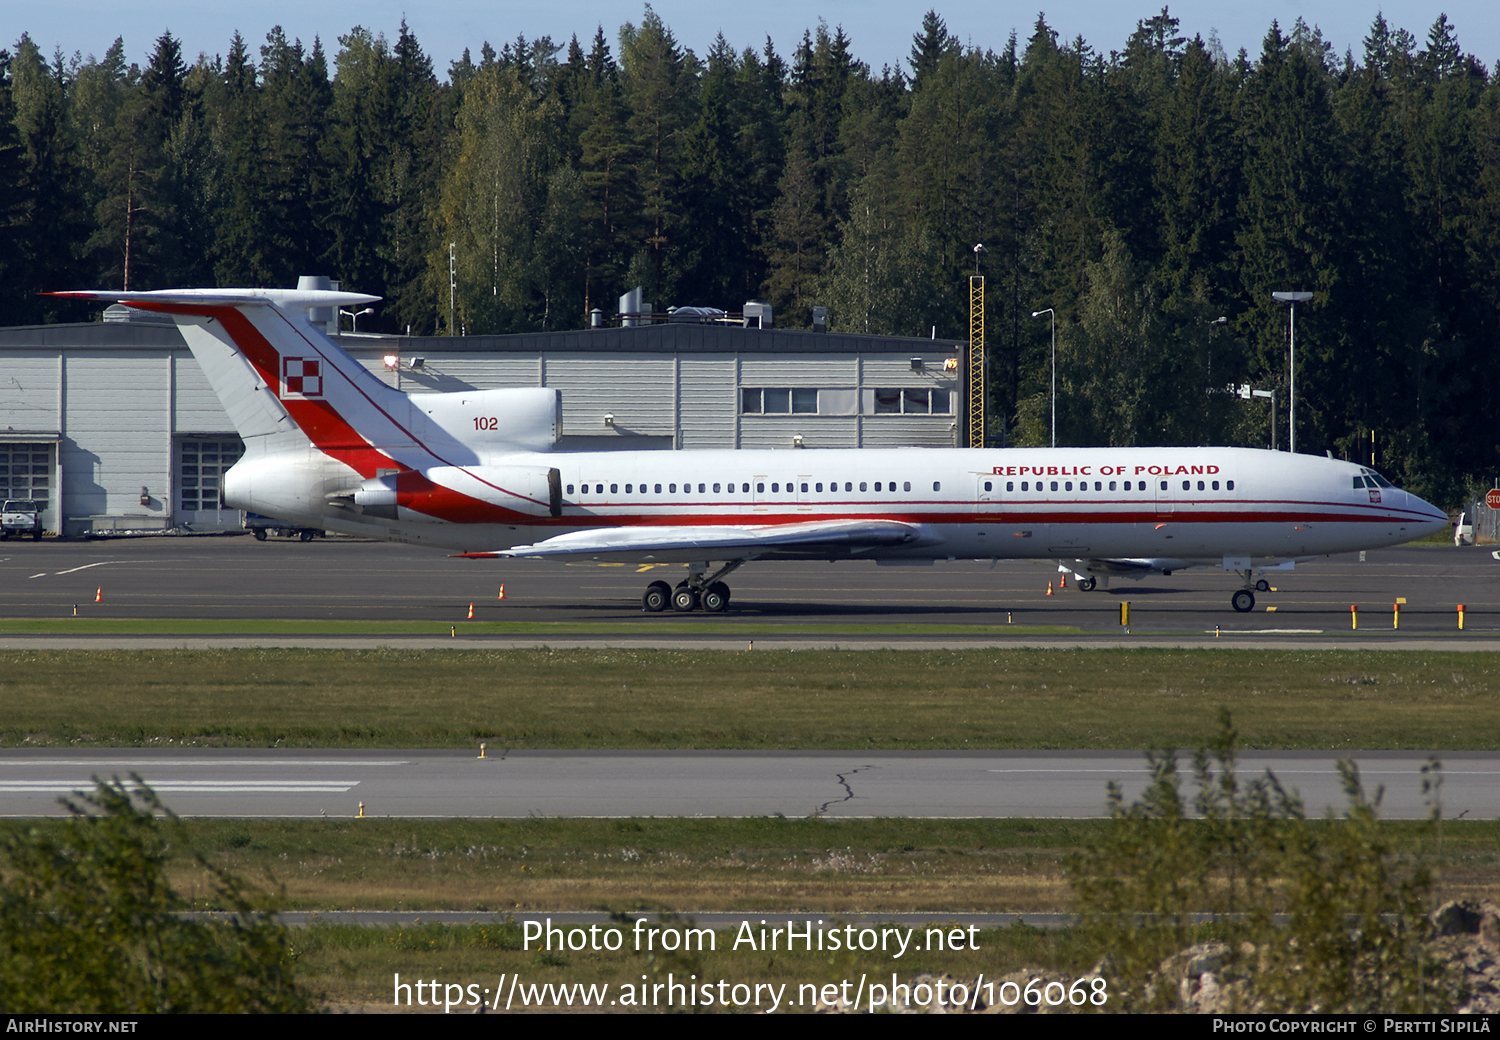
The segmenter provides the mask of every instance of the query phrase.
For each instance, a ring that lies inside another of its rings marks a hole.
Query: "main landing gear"
[[[643,608],[646,612],[659,613],[670,607],[674,612],[687,613],[700,609],[710,613],[721,613],[727,609],[731,595],[731,589],[719,579],[736,569],[745,561],[734,561],[705,578],[707,565],[691,564],[689,577],[674,588],[664,581],[654,581],[646,589],[642,597]]]

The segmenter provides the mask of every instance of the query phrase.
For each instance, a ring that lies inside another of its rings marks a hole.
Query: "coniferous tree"
[[[22,282],[20,296],[12,300],[14,320],[24,323],[58,320],[62,315],[76,316],[79,307],[36,295],[76,281],[84,267],[78,262],[89,234],[90,221],[68,119],[68,79],[60,56],[49,66],[30,37],[23,35],[10,65],[10,93],[19,145],[19,175],[13,186],[16,228],[14,261]]]

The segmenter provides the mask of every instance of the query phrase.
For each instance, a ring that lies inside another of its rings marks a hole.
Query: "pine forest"
[[[1056,318],[1060,445],[1271,444],[1269,402],[1235,392],[1242,384],[1273,392],[1285,448],[1289,313],[1272,292],[1312,292],[1296,312],[1298,450],[1368,462],[1430,500],[1454,507],[1500,471],[1500,75],[1462,48],[1457,28],[1442,16],[1421,39],[1376,17],[1358,51],[1336,52],[1314,27],[1269,25],[1258,53],[1229,54],[1161,10],[1111,50],[1060,37],[1045,21],[983,47],[963,45],[934,11],[920,22],[904,67],[871,69],[843,29],[818,23],[789,54],[719,38],[697,55],[650,9],[615,32],[587,26],[563,45],[547,37],[479,47],[441,73],[404,23],[394,41],[357,26],[328,46],[273,30],[260,45],[234,35],[223,54],[190,59],[170,32],[156,40],[146,67],[126,63],[123,40],[98,57],[46,53],[26,35],[0,56],[0,326],[97,320],[98,311],[36,294],[53,289],[295,285],[299,274],[322,274],[384,299],[360,330],[445,335],[584,328],[596,307],[612,322],[620,295],[638,284],[657,310],[693,304],[739,312],[748,299],[770,300],[778,327],[810,328],[812,306],[826,306],[831,330],[968,341],[969,275],[985,276],[989,444],[1047,444],[1053,322]],[[450,328],[450,247],[456,276]]]

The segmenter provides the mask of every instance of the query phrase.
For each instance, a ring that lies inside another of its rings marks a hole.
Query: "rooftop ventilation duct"
[[[749,328],[769,329],[774,327],[772,304],[762,300],[751,300],[744,303],[743,313],[744,327]]]

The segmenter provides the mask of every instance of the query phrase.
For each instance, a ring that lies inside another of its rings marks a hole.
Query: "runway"
[[[675,584],[685,573],[683,567],[454,559],[436,549],[349,540],[256,542],[248,537],[160,537],[96,542],[0,542],[0,586],[8,590],[0,614],[5,618],[105,620],[185,619],[419,622],[452,624],[460,637],[472,603],[476,620],[545,625],[547,641],[681,643],[712,639],[743,647],[738,633],[825,642],[833,626],[878,626],[836,642],[1014,643],[998,626],[1028,631],[1027,641],[1037,646],[1039,627],[1069,630],[1047,639],[1065,644],[1118,638],[1120,601],[1130,601],[1132,640],[1165,639],[1174,646],[1223,640],[1281,640],[1315,645],[1500,646],[1500,564],[1489,548],[1405,547],[1332,557],[1266,576],[1277,591],[1259,594],[1254,613],[1236,614],[1228,604],[1238,579],[1218,569],[1189,570],[1136,582],[1116,578],[1108,591],[1079,592],[1074,580],[1063,589],[1054,563],[954,561],[927,567],[879,567],[867,562],[831,564],[750,563],[730,577],[733,597],[727,614],[643,614],[639,598],[646,583],[661,578]],[[145,637],[71,636],[61,625],[44,633],[0,632],[0,647],[51,645],[141,645]],[[485,642],[537,643],[538,632],[486,634]],[[272,638],[245,632],[251,645],[298,642],[296,635]],[[953,626],[995,626],[986,634],[952,630]],[[1456,606],[1465,604],[1465,632],[1458,632]],[[1393,628],[1393,605],[1403,598],[1398,629]],[[1351,628],[1351,605],[1359,607],[1358,630]],[[220,638],[234,640],[232,625]]]
[[[61,816],[59,796],[92,786],[91,778],[140,775],[179,816],[345,818],[359,816],[411,818],[642,817],[755,817],[1084,818],[1106,816],[1105,784],[1118,781],[1128,801],[1139,794],[1149,776],[1142,755],[1116,752],[584,752],[500,751],[482,761],[470,753],[420,751],[150,750],[0,750],[0,816]],[[1311,817],[1346,808],[1335,756],[1321,751],[1245,754],[1237,767],[1242,782],[1272,770],[1287,788],[1299,790]],[[1496,752],[1451,752],[1442,763],[1444,816],[1471,819],[1500,817],[1500,753]],[[1432,813],[1420,783],[1427,755],[1417,752],[1352,752],[1369,794],[1384,785],[1384,818],[1423,819]]]

